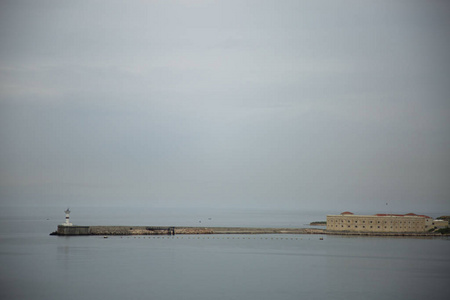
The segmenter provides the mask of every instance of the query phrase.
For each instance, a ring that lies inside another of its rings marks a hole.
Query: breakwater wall
[[[264,228],[242,227],[184,227],[162,226],[76,226],[78,225],[70,226],[59,225],[57,230],[50,235],[69,236],[92,235],[101,235],[105,236],[112,235],[120,235],[124,236],[131,235],[167,235],[190,234],[321,234],[347,236],[373,236],[396,237],[437,237],[448,236],[448,234],[432,233],[425,232],[421,233],[414,232],[408,233],[401,232],[397,233],[391,232],[387,233],[335,231],[328,231],[324,229],[310,228]]]
[[[89,232],[90,227],[88,226],[70,226],[58,225],[57,231],[51,234],[58,235],[87,235],[91,234]]]
[[[211,227],[214,234],[324,234],[325,230],[321,229],[307,228],[258,228],[236,227]]]
[[[260,228],[238,227],[171,227],[149,226],[69,226],[59,225],[56,232],[50,233],[53,235],[67,236],[86,235],[165,235],[188,234],[324,234],[325,230],[321,229],[305,228]]]

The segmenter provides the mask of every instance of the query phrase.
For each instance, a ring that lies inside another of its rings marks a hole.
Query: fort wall
[[[370,215],[355,215],[347,212],[340,215],[327,215],[327,231],[365,232],[386,233],[422,233],[434,228],[435,224],[433,219],[427,216],[411,214],[403,215],[390,215],[386,214]]]

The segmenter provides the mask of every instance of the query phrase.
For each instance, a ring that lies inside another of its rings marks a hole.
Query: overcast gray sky
[[[446,1],[139,1],[14,1],[0,1],[0,197],[3,205],[94,206],[122,205],[158,207],[260,208],[354,210],[385,210],[387,205],[397,211],[450,210],[450,3]]]

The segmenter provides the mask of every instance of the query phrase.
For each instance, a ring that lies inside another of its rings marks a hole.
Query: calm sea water
[[[57,237],[48,235],[65,217],[61,212],[45,209],[11,209],[0,212],[0,299],[241,299],[421,299],[444,298],[450,293],[450,239],[356,237],[323,236],[311,235],[213,235],[161,237]],[[278,212],[230,212],[210,213],[190,211],[148,211],[140,209],[115,209],[85,208],[73,209],[72,220],[76,224],[103,225],[175,225],[304,227],[308,222],[325,219],[323,213]]]

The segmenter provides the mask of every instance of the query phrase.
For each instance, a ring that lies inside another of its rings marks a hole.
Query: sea
[[[0,299],[109,299],[190,299],[194,300],[229,299],[346,299],[446,299],[450,293],[450,238],[361,237],[316,235],[188,235],[166,236],[82,236],[62,237],[49,235],[64,220],[66,207],[53,208],[37,207],[3,207],[0,211]],[[215,210],[134,208],[72,207],[71,222],[78,225],[240,226],[251,227],[309,227],[309,222],[325,220],[327,212],[309,211],[237,210]]]

